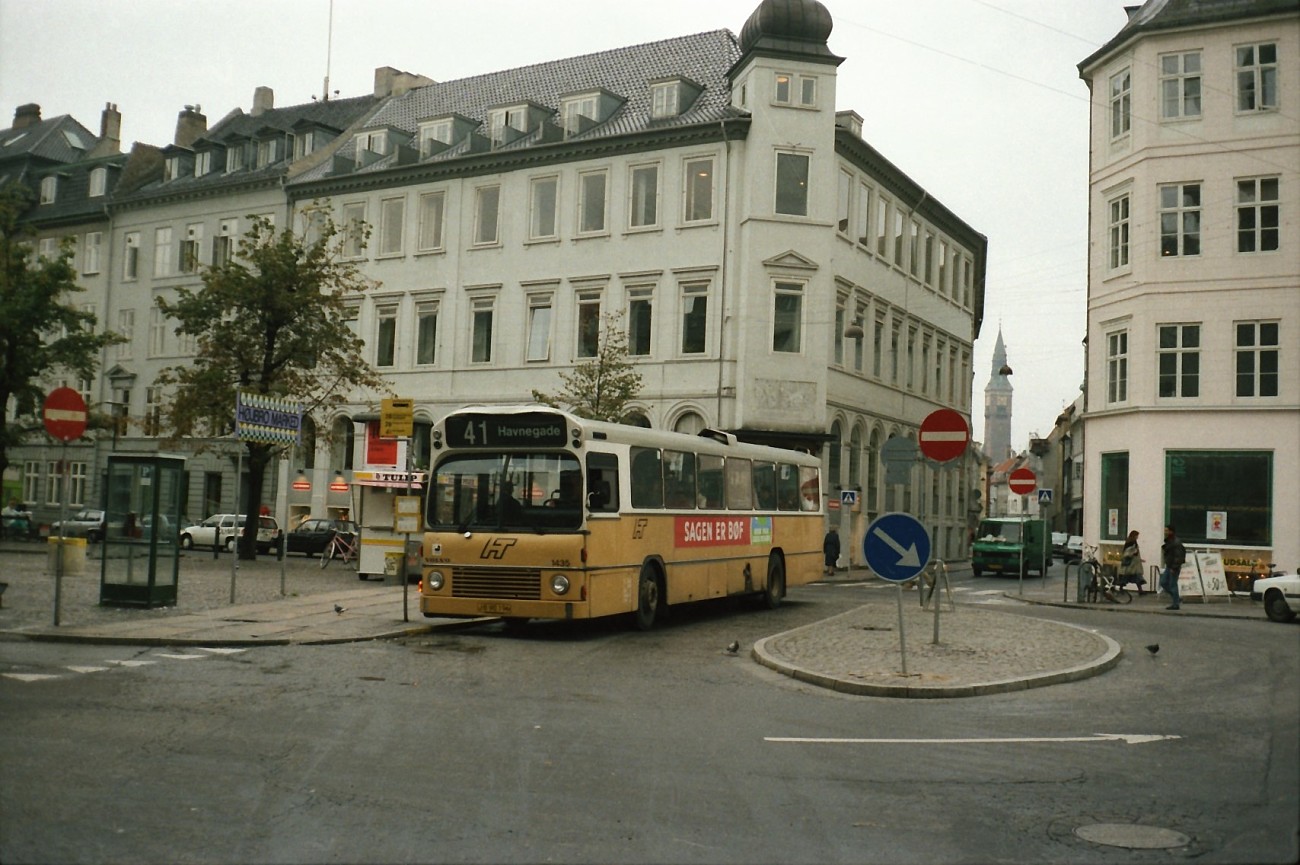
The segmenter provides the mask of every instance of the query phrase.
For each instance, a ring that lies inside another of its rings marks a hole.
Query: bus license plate
[[[503,615],[510,614],[512,610],[512,604],[500,602],[483,602],[478,605],[478,613],[488,615]]]

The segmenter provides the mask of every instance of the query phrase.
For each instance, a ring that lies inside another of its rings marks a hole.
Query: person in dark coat
[[[831,575],[835,574],[836,564],[841,553],[840,539],[836,529],[832,526],[825,536],[823,544],[824,561],[825,565],[824,574]]]
[[[1165,568],[1161,581],[1161,588],[1169,593],[1172,603],[1165,609],[1174,610],[1180,609],[1181,603],[1178,585],[1178,577],[1186,558],[1186,551],[1184,546],[1177,538],[1173,525],[1166,525],[1164,530],[1165,540],[1162,546],[1162,550]]]

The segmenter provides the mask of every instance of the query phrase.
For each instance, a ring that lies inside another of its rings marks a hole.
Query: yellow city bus
[[[818,458],[800,452],[739,442],[734,435],[711,429],[692,435],[582,419],[560,410],[535,406],[470,407],[448,414],[431,431],[434,460],[426,502],[419,609],[428,617],[503,617],[511,624],[534,618],[575,620],[630,613],[638,629],[650,629],[663,614],[665,606],[751,593],[769,607],[779,606],[788,586],[809,583],[821,576],[823,521]]]

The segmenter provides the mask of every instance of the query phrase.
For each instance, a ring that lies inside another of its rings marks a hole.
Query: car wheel
[[[231,536],[226,540],[225,545],[225,550],[228,552],[233,552],[235,548],[235,537]]]
[[[192,537],[188,534],[182,534],[180,538],[180,547],[187,550],[192,549],[194,545]]]
[[[1290,609],[1281,590],[1273,589],[1268,591],[1264,598],[1264,606],[1267,617],[1274,622],[1286,623],[1296,619],[1296,613]]]

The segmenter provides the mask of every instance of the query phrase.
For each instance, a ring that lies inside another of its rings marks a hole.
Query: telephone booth
[[[161,454],[113,454],[108,457],[107,480],[105,491],[105,526],[101,560],[100,605],[163,606],[176,604],[179,561],[178,534],[185,466],[184,457]]]

